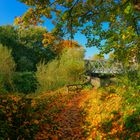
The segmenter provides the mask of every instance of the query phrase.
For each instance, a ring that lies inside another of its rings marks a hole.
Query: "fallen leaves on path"
[[[86,91],[82,91],[79,93],[76,92],[68,93],[64,91],[55,93],[44,94],[40,97],[40,101],[45,102],[43,101],[44,99],[47,103],[42,105],[45,107],[42,116],[42,120],[45,121],[41,124],[40,129],[35,138],[37,140],[95,140],[100,139],[98,140],[113,139],[121,139],[123,140],[127,135],[128,130],[126,130],[124,122],[123,117],[124,114],[121,112],[122,106],[122,97],[119,95],[114,93],[106,94],[98,90],[92,89],[94,90]],[[135,136],[137,137],[135,138],[139,138],[140,133],[132,133],[132,137]]]
[[[70,140],[74,139],[79,140],[85,139],[83,135],[82,136],[83,130],[83,128],[82,128],[84,120],[83,116],[81,113],[81,105],[87,100],[89,93],[88,95],[86,91],[82,91],[81,93],[72,93],[68,94],[60,95],[51,103],[46,107],[46,112],[44,113],[48,118],[48,116],[52,118],[51,119],[50,122],[44,123],[41,127],[40,131],[36,136],[36,140],[41,140],[50,139],[55,140],[59,139],[66,140],[64,139]]]

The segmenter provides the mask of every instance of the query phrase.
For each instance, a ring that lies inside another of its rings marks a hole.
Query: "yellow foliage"
[[[33,123],[35,124],[39,124],[39,121],[38,120],[34,120]]]
[[[125,34],[124,36],[123,34],[122,39],[125,40],[126,38]]]
[[[103,122],[108,121],[112,119],[115,119],[116,116],[113,113],[112,115],[112,111],[116,111],[118,112],[121,107],[121,101],[122,97],[116,94],[108,94],[103,101],[102,99],[101,101],[101,97],[102,97],[104,93],[97,91],[95,93],[95,90],[93,94],[90,94],[89,101],[84,104],[83,107],[87,115],[86,116],[84,129],[89,131],[89,134],[87,134],[89,139],[91,138],[91,134],[93,134],[92,137],[93,140],[94,138],[95,140],[96,136],[100,136],[100,138],[105,139],[105,137],[109,134],[101,132],[100,130],[102,121]],[[117,123],[115,122],[112,124],[113,128],[110,133],[111,136],[111,134],[115,134],[119,131],[121,131],[123,126],[121,126]],[[120,129],[115,129],[118,128]]]

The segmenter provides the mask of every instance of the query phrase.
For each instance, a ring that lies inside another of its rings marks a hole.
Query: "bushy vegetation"
[[[140,112],[140,108],[139,104],[140,98],[139,96],[140,92],[140,86],[139,88],[140,82],[140,75],[139,70],[135,70],[137,71],[130,71],[122,75],[120,75],[114,79],[114,82],[110,85],[101,88],[100,94],[96,97],[96,99],[91,99],[90,103],[89,104],[93,103],[94,105],[95,101],[94,100],[98,103],[100,107],[101,111],[98,115],[98,111],[94,113],[92,119],[98,121],[100,115],[101,116],[102,116],[98,123],[97,122],[97,126],[91,126],[95,124],[93,124],[88,128],[90,129],[85,131],[94,131],[94,137],[110,138],[112,139],[116,138],[123,139],[121,138],[132,139],[139,139],[140,135],[139,136],[140,126],[140,118],[139,120]],[[97,128],[95,130],[95,131],[91,128],[93,127]],[[97,118],[94,119],[94,116],[97,116],[99,116]],[[90,122],[92,121],[86,120]],[[94,109],[95,111],[95,106]]]
[[[86,138],[93,139],[139,139],[140,137],[139,133],[140,129],[140,108],[139,103],[140,99],[139,94],[140,93],[139,86],[139,80],[140,78],[138,72],[134,71],[136,72],[130,72],[122,76],[122,75],[118,77],[115,79],[116,83],[114,83],[105,87],[100,88],[98,91],[93,91],[93,93],[89,93],[89,98],[83,105],[83,110],[82,112],[85,117],[85,125],[83,126],[84,130],[84,134]],[[129,76],[132,74],[133,76]],[[133,81],[131,78],[133,77]]]
[[[12,87],[12,78],[11,80],[14,71],[16,67],[15,67],[16,65],[14,61],[12,56],[11,55],[11,50],[9,50],[5,45],[4,47],[1,43],[0,45],[0,55],[1,53],[0,58],[0,92],[6,91],[8,87]]]
[[[30,93],[34,93],[36,91],[38,82],[37,81],[37,80],[34,73],[32,72],[25,72],[21,73],[16,73],[14,74],[12,79],[13,81],[14,91],[21,93],[29,94]]]
[[[31,98],[27,98],[24,96],[20,95],[0,95],[0,139],[2,140],[11,139],[9,140],[22,139],[34,139],[34,136],[37,131],[39,127],[38,124],[40,123],[40,119],[36,112],[34,111],[38,111],[32,106]]]
[[[131,133],[136,133],[140,132],[140,105],[139,100],[140,102],[140,95],[139,97],[140,91],[140,71],[132,71],[134,72],[130,72],[124,77],[126,78],[120,78],[120,83],[121,81],[120,88],[122,88],[125,90],[121,93],[120,93],[123,97],[123,109],[124,115],[123,117],[126,129],[126,131],[129,131],[127,136],[128,138],[132,137]]]
[[[56,89],[56,88],[64,86],[66,84],[74,83],[78,82],[79,79],[81,75],[84,71],[84,59],[83,61],[84,54],[84,50],[81,48],[72,48],[64,50],[60,56],[49,63],[47,64],[43,63],[39,63],[37,67],[37,69],[36,76],[39,83],[38,91],[44,91]]]

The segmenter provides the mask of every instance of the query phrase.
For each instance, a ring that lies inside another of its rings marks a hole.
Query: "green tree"
[[[30,48],[34,48],[34,49],[43,47],[42,41],[43,39],[43,33],[44,35],[47,31],[47,29],[40,26],[31,26],[27,29],[19,28],[17,28],[18,38],[18,40],[21,44]]]
[[[45,48],[44,47],[42,43],[43,35],[43,34],[47,32],[47,30],[46,29],[42,27],[32,26],[27,29],[23,29],[15,28],[15,27],[11,25],[6,25],[8,26],[0,26],[0,43],[7,47],[11,49],[12,51],[11,53],[17,66],[16,69],[16,71],[35,71],[36,69],[36,65],[39,61],[44,60],[45,60],[46,63],[55,57],[56,55],[49,47]]]
[[[44,34],[48,33],[47,32],[46,28],[44,28],[40,26],[30,26],[30,27],[26,29],[24,28],[17,28],[18,38],[19,43],[24,46],[25,46],[27,50],[26,53],[28,54],[23,54],[25,55],[19,58],[21,59],[18,59],[18,63],[20,63],[19,67],[20,71],[22,69],[25,69],[27,71],[36,70],[36,65],[39,61],[44,60],[46,63],[52,59],[56,56],[55,52],[48,47],[45,48],[43,42],[42,42],[44,38]],[[27,60],[27,69],[25,68],[23,68],[23,63],[26,63]]]
[[[4,26],[0,26],[0,43],[4,45],[5,46],[9,47],[10,48],[14,48],[12,47],[17,45],[17,41],[18,35],[14,27],[15,26],[10,25],[6,25]]]
[[[53,19],[53,16],[57,17],[54,23],[60,27],[65,26],[70,30],[71,24],[72,23],[67,21],[71,21],[71,17],[73,22],[73,26],[82,26],[83,23],[93,22],[96,26],[99,22],[99,24],[103,22],[112,20],[119,16],[123,16],[125,20],[126,19],[129,20],[133,25],[134,23],[133,22],[134,16],[138,15],[138,12],[140,12],[140,3],[136,0],[135,1],[129,0],[116,1],[114,0],[102,1],[94,0],[96,1],[88,0],[61,0],[57,1],[53,0],[38,0],[37,2],[34,0],[18,0],[29,6],[32,6],[28,10],[23,16],[22,18],[18,17],[16,21],[18,21],[15,23],[21,23],[25,25],[28,25],[28,23],[32,24],[36,24],[38,20],[40,22],[42,22],[43,21],[39,19],[44,16],[47,18]],[[52,13],[53,10],[55,14]],[[137,17],[136,21],[139,18]]]
[[[108,53],[113,50],[114,52],[121,61],[125,53],[129,54],[128,55],[134,51],[134,49],[127,49],[130,48],[134,48],[138,52],[135,57],[139,57],[139,31],[140,25],[139,27],[140,15],[140,2],[137,0],[131,1],[133,0],[124,0],[120,1],[112,0],[103,1],[95,0],[96,1],[88,0],[61,0],[57,1],[53,0],[37,0],[39,1],[31,0],[19,0],[22,2],[31,7],[21,18],[19,16],[16,20],[16,23],[20,24],[27,27],[28,24],[37,24],[37,22],[42,22],[40,19],[44,16],[47,18],[52,19],[52,21],[55,25],[53,32],[54,33],[60,36],[64,36],[67,31],[72,38],[74,33],[81,29],[81,33],[85,34],[88,40],[87,47],[94,46],[98,47],[103,53]],[[124,36],[130,29],[131,27],[131,32],[129,38],[125,38]],[[103,27],[106,23],[107,28]],[[114,41],[111,45],[110,42],[113,40]],[[128,61],[126,58],[122,61]],[[125,42],[122,43],[122,40],[125,40]],[[116,40],[117,46],[115,43]]]

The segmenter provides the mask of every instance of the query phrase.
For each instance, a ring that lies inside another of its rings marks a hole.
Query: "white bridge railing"
[[[126,67],[125,69],[122,63],[114,62],[110,62],[107,60],[85,60],[85,66],[88,72],[89,70],[91,73],[95,73],[96,75],[96,73],[105,74],[116,74],[123,73],[127,71],[132,71],[136,69],[137,69],[138,65],[136,64],[134,64],[130,67],[126,69]]]

